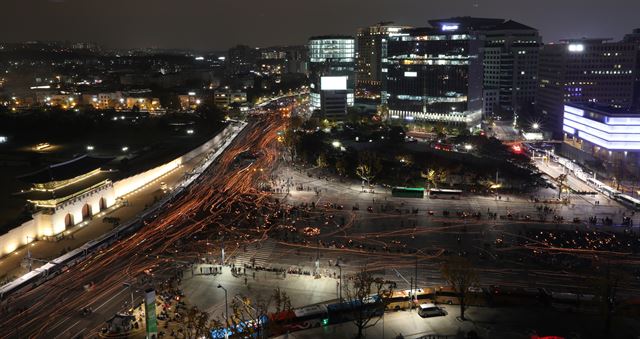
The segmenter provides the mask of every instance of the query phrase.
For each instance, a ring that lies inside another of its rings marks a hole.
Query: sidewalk
[[[387,312],[375,325],[365,330],[366,338],[398,338],[401,334],[404,339],[416,339],[431,336],[435,338],[466,338],[469,331],[475,331],[481,339],[530,339],[533,332],[542,336],[553,335],[568,337],[579,332],[582,339],[602,337],[602,318],[597,315],[591,315],[563,313],[547,308],[501,308],[469,307],[465,313],[466,321],[460,321],[459,316],[459,305],[446,305],[441,307],[449,313],[443,317],[422,318],[414,311]],[[281,339],[350,338],[354,338],[357,333],[357,328],[352,321],[340,324],[332,325],[293,333],[277,337]],[[626,318],[614,320],[611,339],[616,338],[630,338],[640,330],[640,323]],[[375,318],[370,323],[375,323]]]

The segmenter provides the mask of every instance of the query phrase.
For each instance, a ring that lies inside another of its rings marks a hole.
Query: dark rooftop
[[[309,41],[315,40],[326,39],[354,39],[354,37],[353,36],[343,35],[323,35],[319,36],[314,36],[309,38]]]
[[[510,30],[536,30],[536,29],[518,22],[512,20],[508,20],[496,26],[489,29],[489,30],[493,31]]]
[[[55,190],[51,191],[29,190],[22,193],[18,193],[19,197],[28,200],[44,200],[61,199],[72,195],[99,184],[108,179],[113,179],[115,171],[109,171],[107,172],[101,172],[97,174]]]
[[[568,103],[567,106],[575,107],[577,108],[594,112],[609,116],[613,116],[640,117],[640,111],[634,110],[630,108],[624,107],[620,108],[602,104],[592,103]]]
[[[51,165],[46,168],[33,173],[28,174],[18,177],[21,181],[32,184],[46,183],[54,181],[59,181],[68,180],[90,172],[99,168],[105,164],[115,159],[111,157],[105,158],[91,157],[87,155],[84,155],[68,161]]]

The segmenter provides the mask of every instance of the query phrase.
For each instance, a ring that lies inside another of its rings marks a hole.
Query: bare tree
[[[468,260],[464,258],[455,256],[447,259],[443,264],[441,270],[443,276],[453,288],[458,295],[460,306],[460,316],[462,320],[466,320],[464,314],[466,307],[466,300],[469,293],[469,288],[478,284],[478,276],[476,270]]]
[[[291,314],[292,309],[290,297],[285,292],[281,291],[278,286],[274,291],[271,298],[273,301],[275,309],[275,312],[278,316],[268,323],[268,330],[270,335],[276,335],[281,334],[285,332],[285,326],[292,318]]]
[[[363,180],[367,181],[367,184],[370,185],[370,183],[382,169],[382,165],[380,160],[378,156],[374,153],[370,152],[364,152],[360,154],[358,161],[358,165],[356,169],[356,174]]]
[[[619,286],[625,283],[628,278],[627,273],[614,267],[613,268],[609,262],[603,267],[601,268],[599,274],[595,276],[591,279],[593,286],[592,285],[595,300],[600,308],[604,323],[603,330],[604,337],[610,337],[612,317],[614,310]]]
[[[357,326],[358,330],[357,338],[361,338],[365,329],[376,325],[382,317],[384,313],[384,305],[382,302],[384,280],[378,277],[374,277],[372,273],[362,270],[350,278],[349,282],[344,287],[344,291],[353,323]]]

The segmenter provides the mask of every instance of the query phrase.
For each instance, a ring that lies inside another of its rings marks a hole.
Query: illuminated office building
[[[331,120],[342,120],[346,115],[348,107],[354,105],[355,71],[355,42],[353,37],[345,36],[320,36],[310,38],[308,43],[309,53],[309,68],[311,84],[310,103],[313,109],[319,111],[324,118]]]
[[[382,71],[387,73],[387,82],[389,118],[410,121],[417,120],[450,124],[468,127],[474,127],[479,125],[482,115],[483,76],[482,51],[483,42],[479,33],[480,29],[501,24],[503,20],[464,17],[429,21],[431,27],[404,29],[397,33],[390,34],[385,65]]]
[[[484,72],[483,112],[486,117],[497,116],[509,119],[516,118],[521,115],[532,113],[534,105],[537,86],[537,67],[539,52],[542,40],[536,29],[511,20],[509,20],[484,30],[482,36],[484,40],[483,56]]]
[[[563,135],[563,120],[565,104],[595,104],[603,106],[609,106],[615,109],[627,109],[633,107],[634,97],[634,86],[636,82],[636,68],[638,53],[638,44],[631,42],[608,42],[604,39],[579,39],[575,40],[564,40],[557,44],[549,44],[544,46],[540,53],[538,73],[539,83],[536,98],[536,105],[538,113],[545,122],[546,127],[552,131],[554,138],[561,139]]]
[[[398,32],[402,29],[411,28],[408,26],[398,26],[391,23],[384,22],[365,28],[360,28],[357,33],[356,42],[356,98],[372,99],[380,102],[382,98],[382,94],[386,78],[386,74],[382,72],[383,65],[381,64],[387,55],[387,47],[389,34]]]
[[[596,158],[607,164],[618,164],[623,163],[630,166],[637,166],[640,152],[640,113],[627,108],[618,108],[590,103],[592,104],[568,104],[563,106],[563,118],[562,127],[564,134],[564,144],[572,147],[564,147],[563,152],[572,158],[585,162],[593,162]]]

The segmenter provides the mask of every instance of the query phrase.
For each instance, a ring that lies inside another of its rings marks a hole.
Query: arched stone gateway
[[[89,204],[85,204],[82,209],[82,212],[83,220],[89,219],[92,215],[92,210],[90,205]]]
[[[65,217],[65,225],[66,227],[70,227],[74,225],[74,218],[72,214],[70,213],[68,213]]]
[[[100,211],[107,209],[107,203],[105,198],[103,197],[101,197],[99,201],[99,205]]]

